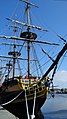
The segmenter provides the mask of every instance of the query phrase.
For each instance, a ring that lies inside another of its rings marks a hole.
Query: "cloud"
[[[58,71],[55,75],[54,80],[54,85],[58,85],[60,89],[61,88],[67,88],[67,71],[63,70],[62,71]]]

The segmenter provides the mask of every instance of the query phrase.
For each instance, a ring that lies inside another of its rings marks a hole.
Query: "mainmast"
[[[30,76],[29,78],[30,74],[30,41],[27,41],[28,47],[27,45],[28,55],[28,74],[29,82],[31,85]],[[28,2],[26,6],[27,18],[27,24],[31,25],[30,24],[30,7]],[[28,35],[30,31],[30,27],[27,28],[28,33]]]
[[[21,33],[20,36],[22,38],[26,38],[27,40],[27,50],[28,54],[27,52],[28,58],[28,71],[27,69],[29,81],[29,85],[31,85],[30,72],[30,46],[32,38],[34,41],[37,37],[38,36],[34,33],[30,31],[30,5],[34,5],[33,4],[29,2],[29,0],[23,2],[27,3],[26,4],[26,8],[25,10],[27,17],[27,31]],[[22,0],[22,1],[23,1],[23,0]]]

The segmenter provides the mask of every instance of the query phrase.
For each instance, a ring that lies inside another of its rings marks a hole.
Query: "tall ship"
[[[44,117],[41,112],[41,108],[45,102],[47,98],[48,92],[50,88],[50,84],[52,87],[53,90],[53,80],[58,64],[58,63],[62,56],[66,53],[67,49],[67,43],[62,37],[58,36],[60,39],[64,41],[64,43],[62,47],[58,52],[58,53],[53,55],[52,56],[51,51],[52,53],[54,48],[54,52],[56,47],[59,47],[60,44],[56,42],[52,43],[53,42],[47,42],[44,40],[38,40],[38,36],[39,32],[43,32],[48,34],[49,31],[45,29],[40,27],[41,26],[36,26],[31,24],[31,20],[30,13],[31,7],[37,7],[36,5],[32,3],[28,0],[19,0],[23,3],[21,4],[25,4],[26,21],[25,22],[16,20],[16,19],[7,18],[7,20],[11,23],[13,23],[13,25],[10,25],[9,28],[12,28],[14,32],[14,35],[10,36],[6,35],[0,35],[0,39],[2,39],[1,43],[0,41],[0,45],[1,45],[5,55],[4,56],[2,51],[0,57],[0,82],[1,80],[0,89],[0,105],[5,109],[20,119],[44,119]],[[19,32],[17,36],[17,34],[18,30]],[[51,71],[51,75],[50,77],[50,73]],[[48,61],[47,59],[48,57]],[[47,64],[48,62],[48,66]]]

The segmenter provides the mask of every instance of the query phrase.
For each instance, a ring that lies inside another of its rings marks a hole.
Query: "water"
[[[64,94],[57,94],[56,93],[55,98],[50,98],[50,96],[48,96],[48,98],[45,104],[43,105],[42,110],[42,111],[44,115],[44,119],[67,119],[67,94],[62,95]],[[5,110],[0,110],[0,119],[15,119],[17,118]]]
[[[48,98],[45,104],[43,105],[42,110],[42,111],[44,115],[44,119],[67,119],[67,94],[56,94],[54,98],[50,98],[50,95]]]

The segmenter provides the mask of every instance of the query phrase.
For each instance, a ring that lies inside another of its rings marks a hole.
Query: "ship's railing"
[[[18,84],[22,90],[24,89],[28,89],[29,94],[30,93],[34,93],[35,87],[37,92],[38,92],[42,90],[43,90],[43,89],[48,87],[48,85],[45,85],[48,83],[47,79],[48,81],[48,77],[45,77],[43,81],[39,80],[40,81],[37,81],[33,78],[31,78],[31,85],[29,87],[29,79],[23,78],[17,78]]]

